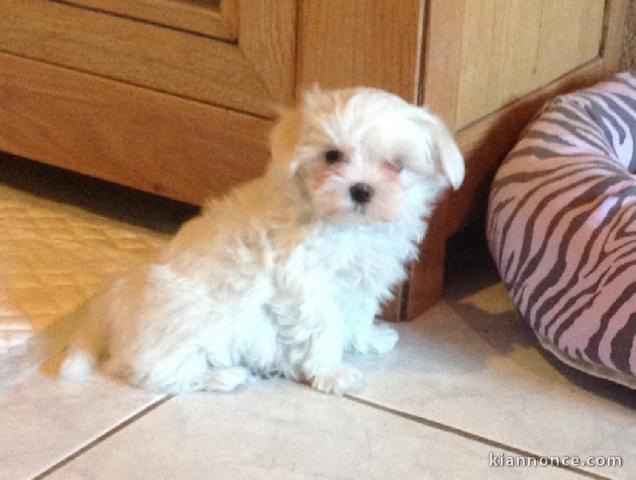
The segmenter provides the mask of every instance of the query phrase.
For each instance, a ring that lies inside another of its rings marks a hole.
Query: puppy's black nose
[[[370,185],[363,183],[356,183],[349,188],[351,197],[355,202],[359,204],[363,204],[369,202],[374,194],[373,189]]]

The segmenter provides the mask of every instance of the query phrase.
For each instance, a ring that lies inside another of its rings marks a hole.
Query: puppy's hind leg
[[[241,366],[212,366],[209,362],[205,351],[198,348],[189,348],[188,343],[174,345],[166,344],[161,348],[146,349],[138,356],[126,357],[118,356],[109,358],[105,363],[105,369],[114,376],[124,379],[136,386],[154,392],[174,394],[199,392],[203,391],[228,392],[247,382],[250,378],[250,370]]]
[[[212,392],[229,392],[246,383],[251,379],[251,373],[247,368],[239,366],[234,366],[230,367],[219,367],[211,368],[204,376],[201,382],[197,387],[198,390]]]
[[[206,374],[210,369],[204,352],[200,350],[185,348],[189,345],[156,344],[151,348],[142,348],[137,351],[123,351],[109,357],[104,363],[104,370],[113,376],[123,379],[132,385],[152,392],[174,394],[187,393],[202,390],[202,385]]]

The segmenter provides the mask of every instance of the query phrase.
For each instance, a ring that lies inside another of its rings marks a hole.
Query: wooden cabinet
[[[271,123],[272,104],[292,102],[300,89],[317,81],[327,88],[365,84],[387,89],[413,102],[425,102],[453,127],[468,160],[466,186],[443,202],[434,218],[420,264],[413,267],[411,278],[386,313],[394,318],[411,318],[440,296],[446,237],[460,229],[482,201],[490,176],[528,118],[548,95],[595,81],[617,69],[626,0],[34,0],[0,0],[0,150],[193,203],[262,172],[267,158],[266,133]]]
[[[293,0],[264,0],[237,2],[233,0],[221,0],[218,7],[201,5],[185,0],[75,0],[69,3],[40,0],[3,0],[0,5],[0,40],[3,50],[33,59],[198,101],[260,115],[267,115],[267,103],[291,101],[293,97],[296,6]],[[225,4],[231,5],[232,14],[220,15]],[[198,24],[192,20],[197,18],[193,11],[202,15]],[[238,20],[238,29],[231,24]]]

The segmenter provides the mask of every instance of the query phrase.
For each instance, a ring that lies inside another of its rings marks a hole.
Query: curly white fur
[[[209,200],[201,215],[185,224],[155,262],[141,266],[115,281],[89,303],[61,371],[69,378],[84,377],[99,360],[110,373],[148,390],[176,393],[197,390],[230,390],[256,376],[279,374],[298,381],[305,381],[323,392],[342,394],[358,388],[361,382],[360,372],[342,362],[343,352],[382,353],[392,350],[399,336],[390,326],[373,324],[382,303],[391,297],[391,288],[405,279],[405,264],[415,259],[434,203],[446,186],[459,187],[465,172],[460,152],[443,124],[425,109],[413,106],[392,95],[378,90],[363,88],[325,92],[316,89],[306,94],[298,108],[283,113],[271,136],[273,158],[265,175],[232,191],[225,198]],[[362,184],[371,192],[366,202],[352,199],[351,185]]]

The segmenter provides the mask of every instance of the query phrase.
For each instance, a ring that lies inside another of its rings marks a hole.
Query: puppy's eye
[[[404,163],[402,159],[400,158],[395,158],[393,159],[385,162],[385,165],[396,172],[399,173],[404,169]]]
[[[330,150],[325,153],[325,159],[328,164],[333,164],[341,161],[343,157],[342,152],[334,149],[335,150]]]

